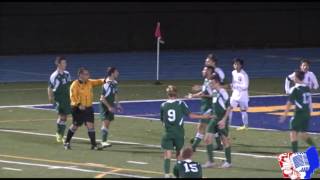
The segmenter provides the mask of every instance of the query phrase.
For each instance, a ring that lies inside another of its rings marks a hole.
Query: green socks
[[[66,128],[65,121],[61,121],[61,119],[57,124],[57,133],[61,135],[62,136],[64,136],[64,133]]]
[[[207,150],[208,160],[211,162],[215,161],[213,159],[213,144],[210,144],[206,146],[207,148]]]
[[[196,148],[200,143],[202,139],[201,139],[197,137],[196,137],[192,145],[192,148],[194,152]]]
[[[170,172],[170,159],[164,159],[164,172],[165,174],[169,174]]]
[[[310,136],[306,141],[307,144],[311,146],[315,146],[315,144]]]
[[[225,148],[225,153],[226,161],[231,164],[231,147],[227,147],[229,148]]]
[[[292,148],[292,152],[295,152],[293,153],[298,152],[298,141],[292,141],[291,144]]]
[[[108,133],[108,129],[106,128],[102,128],[101,130],[102,138],[102,142],[106,142],[107,141]]]

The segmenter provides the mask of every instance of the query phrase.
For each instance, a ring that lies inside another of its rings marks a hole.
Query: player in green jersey
[[[204,79],[203,86],[202,84],[202,89],[200,92],[192,94],[191,93],[186,97],[189,98],[201,98],[201,105],[200,110],[201,114],[211,113],[212,103],[212,89],[209,84],[209,78],[214,72],[214,68],[211,66],[204,66],[204,67],[202,71],[202,76]],[[199,123],[197,126],[197,132],[195,137],[191,140],[192,146],[194,153],[196,150],[196,148],[200,143],[204,136],[206,128],[210,120],[206,119],[200,119]],[[215,150],[222,150],[222,147],[220,138],[218,134],[215,134],[216,142],[217,146]]]
[[[186,147],[188,148],[183,148],[183,150],[181,152],[181,160],[177,161],[177,163],[174,167],[173,169],[173,173],[176,178],[202,178],[202,169],[201,165],[197,162],[194,161],[193,162],[191,158],[193,154],[193,150],[192,147]]]
[[[102,140],[101,144],[103,148],[108,147],[112,146],[111,145],[107,140],[110,123],[110,122],[114,120],[114,113],[117,112],[121,112],[122,108],[118,101],[118,96],[117,98],[118,90],[118,84],[116,80],[117,79],[119,75],[119,71],[114,67],[109,67],[107,70],[107,74],[105,78],[105,84],[103,85],[102,92],[100,99],[100,118],[102,122],[101,132],[102,136]]]
[[[191,113],[187,104],[183,101],[177,99],[177,89],[175,86],[169,85],[166,90],[168,97],[168,101],[161,103],[160,114],[160,119],[163,124],[164,128],[164,133],[161,140],[161,146],[164,151],[164,173],[166,178],[171,176],[169,175],[170,171],[170,160],[172,155],[172,151],[175,150],[176,152],[176,158],[179,159],[180,150],[181,150],[184,144],[184,117],[187,116],[192,119],[211,119],[213,116],[209,114],[200,115],[200,114]]]
[[[226,90],[222,87],[221,83],[220,78],[217,74],[213,74],[210,79],[211,80],[210,84],[212,89],[214,89],[212,96],[212,115],[214,115],[214,118],[210,120],[209,125],[208,123],[207,131],[205,135],[204,142],[206,143],[207,149],[208,161],[201,167],[205,168],[209,168],[213,167],[217,164],[214,163],[213,154],[213,146],[212,141],[214,134],[218,132],[221,136],[222,141],[225,153],[226,160],[221,166],[221,168],[227,168],[231,167],[231,143],[228,137],[228,125],[229,127],[228,118],[229,114],[233,108],[230,105],[230,99],[228,94]]]
[[[58,142],[62,142],[63,144],[63,138],[66,126],[66,123],[68,114],[71,114],[70,95],[69,88],[70,90],[71,81],[71,77],[68,71],[66,71],[67,63],[66,59],[63,57],[57,57],[55,61],[55,63],[57,67],[56,71],[53,72],[50,77],[48,89],[48,98],[50,103],[54,104],[58,113],[56,136],[57,143]]]
[[[315,144],[312,139],[307,133],[310,116],[311,98],[310,88],[305,84],[303,82],[305,73],[303,71],[297,70],[294,77],[295,86],[290,89],[289,93],[289,97],[285,107],[285,111],[283,117],[282,115],[279,122],[282,123],[285,121],[287,116],[290,109],[293,104],[295,105],[294,115],[290,120],[289,129],[291,130],[290,133],[290,137],[292,149],[293,152],[298,152],[298,135],[300,134],[301,138],[308,144],[311,146],[315,146]]]

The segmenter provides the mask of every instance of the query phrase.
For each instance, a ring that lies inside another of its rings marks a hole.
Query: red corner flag
[[[156,38],[160,37],[161,38],[160,24],[160,22],[157,22],[157,26],[155,32],[155,36]]]

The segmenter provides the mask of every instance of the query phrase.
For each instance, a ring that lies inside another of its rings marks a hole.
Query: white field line
[[[7,167],[2,167],[3,170],[7,170],[16,171],[22,171],[22,169],[11,168]]]
[[[31,163],[24,162],[14,161],[0,160],[0,162],[4,163],[11,164],[25,165],[30,166],[45,167],[49,169],[64,169],[76,171],[92,173],[107,173],[103,171],[91,170],[81,168],[77,168],[68,166],[64,166],[50,165],[47,164]],[[121,176],[126,177],[143,178],[149,178],[151,177],[141,176],[134,175],[119,173],[115,173],[107,171],[108,173],[108,174]]]
[[[12,108],[19,107],[24,108],[28,107],[41,106],[48,106],[53,104],[29,104],[27,105],[16,105],[0,106],[0,110],[2,108]],[[120,101],[120,103],[133,103],[150,102],[159,102],[168,100],[166,99],[153,99],[151,100],[136,100]],[[250,98],[255,98],[272,97],[277,97],[288,96],[285,94],[279,94],[277,95],[260,95],[250,96]],[[180,98],[180,100],[198,100],[201,98],[194,98],[190,99],[184,98]],[[313,93],[312,96],[316,96],[320,95],[320,93]],[[93,104],[99,104],[99,102],[93,102]]]
[[[23,131],[14,130],[0,129],[0,132],[8,132],[22,134],[36,135],[40,136],[44,136],[55,137],[55,135],[53,134],[39,133]],[[278,157],[274,156],[260,155],[256,154],[242,153],[233,152],[232,155],[236,155],[249,157],[258,158],[268,158],[275,159]],[[161,148],[161,146],[159,145],[146,144],[133,142],[119,141],[112,141],[110,140],[111,143],[125,144],[132,145],[139,145],[147,147]],[[85,138],[75,137],[72,139],[84,140],[89,141],[89,139]],[[216,153],[220,154],[224,154],[224,152],[214,151]],[[207,152],[204,150],[197,150],[201,152]],[[97,139],[97,141],[102,141],[99,139]]]
[[[143,165],[150,164],[146,162],[134,161],[127,161],[127,163],[136,164]]]

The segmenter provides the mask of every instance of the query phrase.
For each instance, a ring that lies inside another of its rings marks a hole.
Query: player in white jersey
[[[238,128],[237,130],[247,130],[248,128],[248,116],[247,112],[248,108],[249,98],[248,90],[249,86],[249,78],[247,74],[243,69],[244,62],[242,59],[236,58],[233,61],[233,66],[234,70],[232,72],[232,85],[231,83],[232,94],[230,100],[230,104],[232,107],[234,109],[240,106],[241,115],[243,123],[243,126]],[[229,115],[229,120],[231,125],[232,117],[232,111]]]
[[[303,79],[304,84],[306,84],[310,89],[311,90],[316,90],[319,88],[319,84],[317,79],[314,73],[310,71],[309,72],[310,66],[310,61],[306,59],[302,59],[300,62],[300,70],[304,72],[305,74],[304,81]],[[286,94],[289,94],[290,90],[290,83],[294,84],[293,80],[295,75],[294,71],[293,73],[287,76],[285,80],[285,90]],[[313,111],[312,106],[312,101],[310,104],[310,108],[311,112]]]
[[[220,79],[221,79],[221,83],[223,83],[225,78],[225,75],[222,69],[218,67],[217,66],[218,61],[216,57],[212,54],[209,54],[206,59],[205,61],[205,65],[207,66],[211,66],[214,67],[214,72],[218,74]]]

